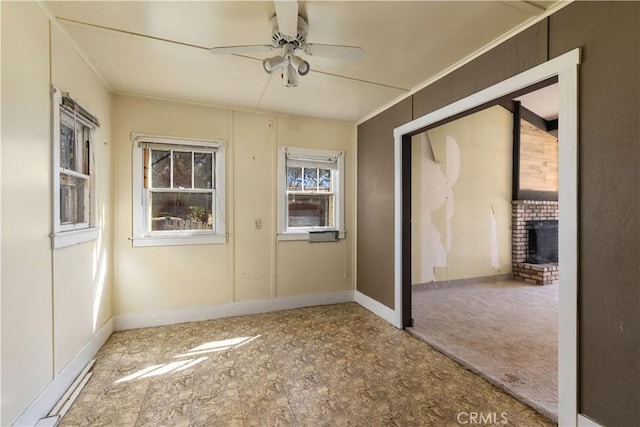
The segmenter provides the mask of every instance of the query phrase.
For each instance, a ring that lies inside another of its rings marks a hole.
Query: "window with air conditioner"
[[[337,231],[340,238],[344,238],[344,152],[290,147],[280,147],[278,165],[279,204],[278,208],[279,224],[279,240],[307,240],[309,232],[324,231]]]

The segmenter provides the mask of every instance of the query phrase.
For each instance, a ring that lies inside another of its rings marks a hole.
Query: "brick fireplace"
[[[557,231],[558,212],[558,201],[523,200],[512,201],[512,274],[515,279],[522,280],[529,283],[543,285],[557,283],[558,277],[557,248],[556,249],[556,258],[548,257],[548,252],[543,258],[533,255],[529,239],[534,229],[539,228],[547,230],[552,229],[555,222]]]

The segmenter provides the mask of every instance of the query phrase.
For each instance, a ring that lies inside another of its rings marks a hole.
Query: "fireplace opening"
[[[528,242],[527,247],[527,253],[526,262],[534,264],[558,263],[558,220],[540,220],[538,221],[527,221],[526,225]]]

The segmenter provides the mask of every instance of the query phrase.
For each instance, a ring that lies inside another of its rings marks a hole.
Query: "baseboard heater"
[[[310,231],[308,234],[308,239],[309,243],[333,242],[339,241],[339,230],[324,230],[322,231]]]

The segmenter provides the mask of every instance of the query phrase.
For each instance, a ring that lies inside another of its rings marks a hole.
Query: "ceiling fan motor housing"
[[[275,14],[271,21],[272,42],[275,47],[281,47],[286,44],[290,43],[294,45],[294,49],[302,47],[307,44],[306,37],[307,39],[308,26],[307,22],[302,16],[298,16],[297,27],[297,33],[295,37],[283,34],[279,29],[277,18]]]

